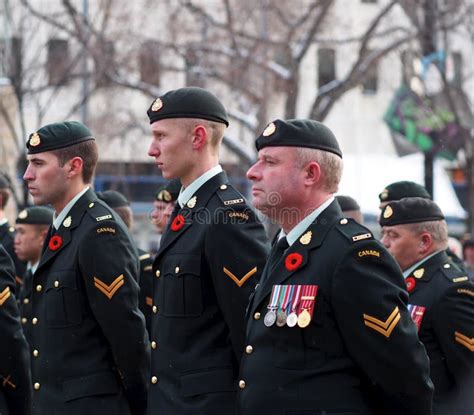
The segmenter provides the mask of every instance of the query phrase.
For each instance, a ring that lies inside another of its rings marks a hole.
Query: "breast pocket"
[[[76,276],[75,270],[64,270],[57,271],[49,275],[45,290],[46,314],[46,322],[49,328],[58,328],[79,325],[82,321],[82,311]]]
[[[163,304],[162,312],[164,316],[173,317],[197,317],[201,315],[203,309],[202,292],[202,284],[200,272],[201,266],[201,261],[200,256],[196,255],[192,256],[180,256],[176,255],[168,258],[164,268],[163,284],[164,288],[162,292],[163,296],[161,303]]]

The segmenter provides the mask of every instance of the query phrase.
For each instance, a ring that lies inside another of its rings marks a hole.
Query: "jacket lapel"
[[[410,293],[410,297],[413,297],[415,293],[422,290],[429,285],[427,284],[432,278],[437,269],[441,268],[443,264],[449,263],[449,259],[445,251],[443,251],[435,255],[422,264],[408,276],[411,277],[415,280],[415,286]]]

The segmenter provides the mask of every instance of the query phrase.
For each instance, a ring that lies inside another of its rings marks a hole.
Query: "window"
[[[323,86],[336,79],[335,54],[335,50],[327,48],[322,48],[318,50],[318,86],[319,88]]]
[[[186,85],[191,86],[204,87],[204,83],[205,84],[201,66],[198,54],[192,47],[189,47],[186,52],[185,60],[186,80]]]
[[[144,42],[141,46],[139,56],[139,62],[140,80],[144,82],[158,86],[160,85],[160,77],[161,73],[160,60],[160,50],[159,43],[156,41],[151,40]]]
[[[114,57],[115,59],[115,49],[113,41],[104,41],[98,45],[100,60],[96,62],[96,68],[95,81],[97,87],[107,87],[112,84],[111,79],[111,74],[114,70],[115,66]]]
[[[367,70],[364,81],[362,83],[363,94],[374,94],[377,92],[378,84],[378,67],[377,62],[372,62]],[[367,54],[369,55],[375,51],[368,50]]]
[[[60,39],[49,39],[47,46],[47,69],[49,85],[64,85],[67,83],[68,71],[70,63],[68,41]]]
[[[22,38],[16,37],[5,39],[0,39],[0,78],[4,77],[9,79],[13,82],[18,81],[22,73]]]

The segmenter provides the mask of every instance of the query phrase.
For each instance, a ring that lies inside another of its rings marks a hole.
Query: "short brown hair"
[[[84,183],[89,184],[92,182],[98,160],[98,146],[94,140],[90,140],[60,149],[52,150],[52,153],[56,156],[61,167],[68,161],[75,157],[80,157],[83,161],[83,169],[82,176]]]
[[[8,188],[0,188],[0,209],[2,209],[3,210],[7,204],[10,196],[10,192]]]

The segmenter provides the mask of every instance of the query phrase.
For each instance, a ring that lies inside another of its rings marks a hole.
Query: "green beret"
[[[26,208],[19,213],[16,219],[16,224],[30,224],[47,225],[51,225],[53,221],[53,210],[49,208],[42,206],[33,206]]]
[[[360,210],[360,207],[356,200],[349,196],[342,195],[338,195],[335,197],[340,206],[342,211],[345,211]]]
[[[34,154],[42,152],[54,150],[71,146],[85,141],[94,140],[91,131],[86,126],[79,122],[75,121],[65,121],[65,122],[50,124],[42,127],[36,132],[31,134],[27,142],[28,154]]]
[[[312,148],[319,149],[325,151],[331,152],[342,158],[342,153],[336,138],[330,129],[323,124],[313,120],[294,119],[290,120],[282,120],[278,119],[268,124],[262,133],[256,140],[256,147],[258,151],[265,147],[272,146],[288,146]]]
[[[208,120],[229,125],[227,113],[223,105],[214,94],[204,89],[196,87],[187,87],[169,91],[153,101],[147,112],[151,124],[159,120],[174,118],[195,118]]]
[[[421,185],[414,182],[408,181],[399,181],[393,183],[388,186],[379,194],[379,198],[381,202],[393,201],[398,200],[409,197],[419,197],[428,199],[432,199],[431,195],[428,192],[425,187]]]
[[[379,221],[381,226],[391,226],[403,224],[417,223],[431,221],[437,221],[445,219],[445,218],[441,210],[437,204],[429,199],[418,197],[412,197],[408,198],[404,198],[398,201],[389,202],[382,210]]]
[[[177,179],[172,179],[163,187],[159,188],[155,195],[155,199],[159,201],[163,201],[168,203],[176,201],[179,195],[181,187],[181,182]]]
[[[121,193],[117,191],[113,190],[105,190],[107,191],[100,192],[96,192],[97,195],[99,199],[103,200],[108,206],[112,208],[129,206],[129,202],[127,198]]]

